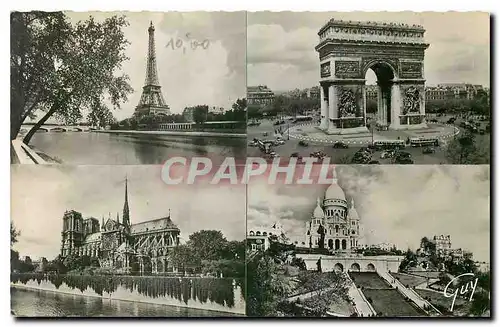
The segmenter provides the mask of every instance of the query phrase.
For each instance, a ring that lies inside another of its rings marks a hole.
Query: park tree
[[[206,105],[198,105],[193,108],[193,119],[196,124],[203,124],[206,120],[207,122],[208,112],[208,106]]]
[[[185,244],[181,244],[174,248],[170,257],[174,265],[184,270],[186,266],[195,265],[201,264],[197,257],[189,246]]]
[[[332,302],[336,298],[341,298],[348,299],[348,284],[346,278],[342,273],[333,272],[301,271],[297,278],[298,282],[297,284],[306,292],[311,292],[314,294],[308,302],[307,305],[312,308],[314,308],[315,314],[325,314]]]
[[[274,260],[274,258],[268,255],[265,255],[256,257],[247,264],[247,304],[246,308],[248,316],[259,317],[277,316],[278,312],[279,304],[285,300],[291,291],[290,283],[288,279],[280,273],[280,266]]]
[[[126,100],[132,89],[128,83],[128,75],[116,73],[127,58],[124,52],[128,44],[122,29],[128,25],[124,17],[113,16],[99,23],[93,17],[72,25],[63,12],[33,12],[12,12],[11,20],[11,140],[16,138],[23,122],[28,118],[33,119],[42,116],[22,140],[28,144],[34,134],[49,118],[54,117],[69,124],[75,123],[83,117],[83,111],[102,111],[107,107],[106,102],[110,103],[113,109],[120,108],[121,103]],[[101,117],[94,112],[92,117]]]
[[[14,223],[11,220],[10,231],[10,243],[11,247],[16,243],[18,242],[18,238],[20,235],[20,231],[18,231],[15,227]]]
[[[221,231],[213,230],[202,230],[194,233],[190,235],[187,244],[193,251],[195,253],[193,255],[203,260],[216,260],[220,258],[221,252],[225,249],[227,242]]]
[[[446,156],[451,164],[489,164],[490,158],[489,152],[489,148],[484,146],[484,141],[481,145],[477,141],[475,135],[469,132],[464,133],[466,134],[460,134],[448,144],[446,151]]]

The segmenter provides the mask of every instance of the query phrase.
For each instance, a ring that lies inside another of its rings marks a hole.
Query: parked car
[[[333,144],[333,148],[340,149],[344,149],[348,148],[348,145],[346,143],[339,141]]]
[[[422,152],[424,154],[431,154],[435,153],[435,149],[431,147],[427,147],[423,149]]]
[[[248,144],[249,147],[256,147],[258,145],[257,142],[253,141],[250,141]]]
[[[308,143],[302,140],[298,142],[299,146],[302,146],[307,147],[308,145]]]
[[[414,163],[412,159],[405,157],[399,157],[401,158],[396,158],[395,163],[396,164],[412,164]]]
[[[380,158],[383,159],[392,158],[394,156],[395,152],[393,151],[385,151],[381,153]]]
[[[321,151],[318,151],[311,153],[310,156],[313,157],[320,159],[324,159],[322,158],[326,157],[326,154]]]
[[[376,160],[373,160],[368,163],[369,164],[380,164],[380,162]]]
[[[285,141],[280,139],[278,139],[274,141],[274,145],[277,146],[286,144],[285,143]]]

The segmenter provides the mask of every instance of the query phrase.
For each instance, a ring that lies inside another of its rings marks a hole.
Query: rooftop
[[[165,217],[147,221],[142,223],[132,224],[130,228],[131,234],[135,234],[153,231],[168,230],[173,230],[171,229],[179,230],[179,228],[174,224],[169,216]]]

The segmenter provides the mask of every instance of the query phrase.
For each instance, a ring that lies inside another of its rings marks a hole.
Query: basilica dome
[[[318,218],[324,218],[325,216],[323,209],[321,208],[319,199],[318,199],[316,208],[315,208],[313,213],[313,217]]]
[[[332,199],[342,200],[346,201],[345,193],[344,192],[340,186],[336,183],[333,183],[335,184],[330,185],[326,191],[325,196],[325,200],[334,200]]]

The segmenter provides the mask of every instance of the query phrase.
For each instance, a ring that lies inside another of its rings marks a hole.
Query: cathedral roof
[[[132,224],[130,228],[131,234],[141,233],[151,231],[172,230],[172,229],[179,230],[179,228],[174,224],[169,216],[167,217],[161,218],[140,223]]]
[[[316,208],[315,208],[313,213],[313,217],[318,218],[324,218],[325,216],[323,209],[321,208],[319,199],[318,199]]]
[[[97,233],[88,234],[85,238],[83,242],[85,245],[85,243],[89,243],[93,242],[100,241],[101,237],[101,232],[95,232]]]
[[[332,183],[334,184],[330,185],[326,191],[325,196],[325,200],[329,199],[333,199],[346,200],[345,194],[341,187],[337,184],[339,183]]]

